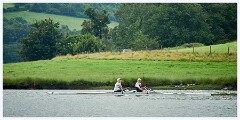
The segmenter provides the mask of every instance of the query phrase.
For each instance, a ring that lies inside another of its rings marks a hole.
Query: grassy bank
[[[174,86],[181,86],[191,84],[196,84],[182,89],[193,89],[198,88],[197,86],[209,85],[209,87],[200,89],[220,89],[227,87],[234,89],[238,88],[237,87],[237,62],[208,62],[174,61],[163,61],[141,60],[106,60],[84,59],[56,59],[54,60],[44,60],[31,62],[27,62],[8,64],[3,64],[3,83],[4,89],[11,88],[18,89],[16,88],[37,89],[80,89],[101,88],[101,86],[107,86],[104,88],[112,88],[116,81],[116,78],[120,77],[123,78],[125,87],[132,87],[138,77],[143,78],[143,84],[146,84],[157,89],[167,89],[159,86],[169,86],[178,89]]]
[[[104,82],[90,81],[81,80],[67,81],[62,80],[46,79],[36,79],[28,77],[29,78],[21,79],[17,79],[13,80],[9,79],[4,79],[4,89],[81,89],[79,90],[86,89],[113,89],[113,87],[115,83],[115,81],[108,81]],[[166,79],[154,79],[144,78],[144,85],[146,85],[150,87],[155,90],[218,90],[223,89],[236,90],[237,88],[237,83],[236,78],[220,79],[196,80],[179,80],[175,81]],[[134,89],[134,84],[136,80],[130,79],[125,79],[123,83],[123,87],[130,89]]]
[[[73,55],[62,56],[58,56],[54,58],[55,60],[68,59],[86,59],[84,58],[90,59],[94,59],[113,60],[143,60],[162,61],[160,60],[169,61],[187,61],[206,62],[217,62],[228,61],[232,61],[236,62],[237,60],[237,53],[232,53],[228,54],[224,53],[213,53],[211,54],[207,53],[203,53],[199,52],[199,53],[183,52],[177,52],[162,50],[154,50],[150,51],[137,51],[122,53],[124,52],[104,52],[96,53],[84,54],[80,54],[72,56]]]
[[[86,19],[73,17],[58,15],[42,13],[38,13],[26,11],[23,11],[19,12],[8,12],[3,14],[3,17],[7,17],[5,18],[10,19],[16,17],[21,17],[26,20],[30,23],[32,23],[36,20],[48,19],[49,18],[53,19],[55,22],[59,22],[61,26],[62,25],[66,25],[68,26],[70,30],[77,29],[75,30],[80,30],[82,29],[81,25],[84,20],[88,20]],[[111,28],[113,28],[119,24],[116,22],[111,22],[111,24],[107,25]]]
[[[120,60],[158,60],[185,61],[204,61],[202,62],[211,61],[215,62],[230,61],[237,61],[237,42],[231,42],[229,43],[216,45],[212,45],[211,48],[211,54],[210,51],[210,46],[206,46],[196,47],[194,49],[194,54],[193,52],[193,48],[181,48],[181,49],[177,47],[173,48],[167,48],[160,50],[151,50],[127,52],[105,52],[86,54],[80,54],[73,56],[69,55],[65,56],[58,56],[54,58],[55,60],[60,59],[78,59],[80,58],[97,59]],[[228,47],[229,49],[229,54],[228,51]]]

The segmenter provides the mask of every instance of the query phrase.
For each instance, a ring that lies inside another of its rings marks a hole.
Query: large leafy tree
[[[85,12],[85,13],[90,19],[91,20],[84,21],[82,24],[82,34],[84,34],[89,33],[94,35],[95,36],[101,38],[99,39],[106,38],[109,31],[109,29],[107,25],[108,24],[110,24],[110,19],[109,21],[108,15],[106,10],[100,11],[102,12],[98,12],[93,8],[88,8]]]
[[[196,42],[206,44],[208,45],[217,43],[220,41],[227,42],[231,40],[236,40],[236,28],[237,24],[236,19],[236,4],[199,4],[193,3],[189,4],[176,4],[170,3],[172,4],[121,4],[115,16],[119,19],[119,26],[113,29],[111,33],[114,45],[119,48],[134,48],[134,42],[137,37],[133,37],[141,31],[145,35],[152,40],[156,40],[160,46],[166,47],[170,47],[187,43],[194,43]],[[144,42],[137,42],[140,43],[146,43]]]
[[[73,55],[84,52],[97,52],[105,49],[105,47],[100,41],[98,38],[90,34],[86,34],[82,35],[75,35],[71,36],[65,35],[64,38],[57,42],[57,48],[58,54],[62,55],[71,54]]]
[[[149,28],[144,28],[143,24],[149,17],[153,8],[154,4],[122,4],[119,8],[118,13],[117,11],[116,16],[119,20],[120,21],[119,26],[115,27],[111,32],[111,36],[114,44],[117,49],[131,48],[136,50],[145,49],[156,49],[156,46],[159,46],[155,38],[149,38],[149,35],[143,33],[144,29],[148,29]],[[154,48],[151,43],[155,43],[157,44]],[[149,39],[150,41],[146,43]],[[153,24],[155,23],[151,23],[149,24]]]
[[[227,42],[232,40],[236,40],[237,36],[237,4],[232,4],[216,3],[212,4],[206,3],[205,4],[201,4],[203,8],[206,12],[207,15],[208,13],[209,19],[208,17],[208,22],[211,27],[211,32],[214,36],[214,40],[212,42],[213,44],[218,43],[222,43]]]
[[[56,54],[56,44],[57,40],[61,38],[61,35],[58,28],[59,28],[59,23],[55,23],[51,18],[39,21],[34,21],[36,22],[31,25],[34,27],[27,36],[22,39],[21,44],[22,44],[21,55],[24,59],[28,61],[45,59],[49,59],[53,58]]]
[[[197,42],[206,44],[211,42],[213,38],[213,36],[210,31],[210,27],[208,23],[207,24],[208,16],[204,12],[200,4],[162,4],[161,6],[157,6],[156,9],[156,13],[158,13],[153,15],[150,17],[151,18],[146,20],[144,25],[142,26],[149,28],[147,29],[143,29],[145,30],[145,34],[149,34],[152,38],[157,38],[160,45],[164,46],[165,47],[169,47],[183,44],[184,43],[192,43]],[[154,24],[148,24],[151,23],[154,22]]]

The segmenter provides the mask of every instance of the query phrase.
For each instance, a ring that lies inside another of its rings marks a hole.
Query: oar
[[[144,87],[147,91],[147,95],[149,92],[150,91],[152,91],[152,89],[148,87]],[[153,92],[155,92],[154,90]],[[148,92],[148,90],[149,90],[149,91]]]
[[[124,92],[124,91],[122,87],[121,85],[120,89],[121,88],[122,95]]]

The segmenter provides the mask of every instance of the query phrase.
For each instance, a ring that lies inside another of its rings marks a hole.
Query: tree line
[[[155,49],[161,47],[172,47],[181,45],[185,43],[202,43],[206,45],[225,43],[231,41],[236,40],[237,36],[237,4],[213,3],[215,4],[201,3],[202,4],[194,3],[190,3],[182,4],[177,3],[165,4],[147,3],[149,4],[121,4],[115,16],[119,19],[119,26],[115,27],[111,32],[112,38],[114,44],[118,49],[127,48],[131,48],[136,50],[147,49]],[[146,44],[138,44],[142,42]]]
[[[109,20],[107,12],[104,10],[99,12],[92,8],[90,8],[85,11],[85,14],[89,16],[90,20],[85,20],[82,24],[83,27],[80,34],[71,35],[67,32],[68,33],[61,34],[60,30],[58,29],[60,24],[58,22],[56,23],[51,19],[46,19],[39,21],[35,21],[32,25],[33,28],[30,30],[29,34],[24,37],[21,41],[21,47],[20,54],[24,60],[29,61],[46,59],[50,59],[58,55],[64,55],[71,54],[73,55],[84,52],[96,52],[101,51],[105,49],[105,45],[103,42],[104,39],[108,39],[105,37],[108,33],[108,28],[107,24],[110,24],[110,20]]]
[[[65,55],[70,54],[74,55],[80,53],[87,52],[110,51],[118,51],[123,49],[144,50],[160,49],[166,47],[173,47],[188,43],[199,43],[207,45],[222,43],[236,40],[237,36],[237,4],[231,3],[217,3],[211,4],[203,3],[199,4],[197,3],[177,4],[171,3],[166,4],[156,3],[127,4],[119,4],[119,7],[115,15],[119,22],[119,25],[112,29],[109,29],[107,25],[110,24],[110,18],[107,10],[103,10],[99,11],[94,8],[89,8],[84,11],[84,15],[88,16],[89,19],[83,22],[81,31],[70,31],[66,25],[59,26],[61,25],[55,22],[51,19],[44,19],[40,21],[36,21],[31,25],[21,18],[15,18],[10,20],[4,19],[4,44],[15,43],[22,43],[16,49],[21,49],[20,51],[21,59],[29,61],[29,60],[50,59],[57,55]],[[9,47],[4,47],[4,49],[9,49]]]
[[[30,33],[31,29],[34,29],[34,26],[29,23],[24,19],[21,17],[17,17],[9,19],[6,19],[4,16],[3,21],[3,62],[5,63],[18,62],[23,61],[23,59],[20,55],[21,45],[21,40]],[[58,31],[62,34],[75,35],[80,33],[80,31],[76,30],[70,30],[67,25],[59,25]]]

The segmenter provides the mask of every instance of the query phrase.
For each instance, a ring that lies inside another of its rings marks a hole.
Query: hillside
[[[81,18],[71,17],[59,15],[50,14],[42,13],[38,13],[26,11],[23,11],[19,12],[7,12],[3,14],[3,17],[6,17],[8,19],[16,17],[21,17],[26,20],[30,23],[33,23],[35,19],[36,20],[39,20],[51,18],[52,19],[56,22],[59,22],[61,26],[62,25],[66,25],[68,26],[70,30],[77,29],[75,30],[80,30],[82,28],[81,25],[84,20],[87,20],[83,18]],[[119,24],[116,22],[111,22],[112,23],[108,25],[110,26],[108,27],[113,28]]]
[[[195,47],[194,50],[195,51],[193,54],[193,48],[186,48],[178,49],[178,47],[172,48],[168,48],[161,50],[151,50],[127,52],[104,52],[88,54],[80,54],[73,56],[67,55],[69,56],[58,56],[53,59],[73,58],[79,58],[100,59],[120,59],[147,60],[164,60],[185,61],[237,61],[237,42],[230,42],[230,43],[215,45],[212,46],[212,51],[210,55],[209,51],[210,47],[208,46]],[[228,51],[228,47],[230,47],[229,52],[227,55]]]
[[[10,8],[14,7],[14,3],[4,3],[3,6],[4,9]]]
[[[231,42],[223,44],[213,45],[211,45],[211,52],[214,53],[227,53],[228,51],[228,46],[229,48],[229,52],[232,53],[237,53],[237,42],[235,41],[236,42]],[[195,47],[194,50],[196,52],[200,52],[209,53],[210,51],[210,46],[203,46],[199,47]],[[178,47],[175,47],[174,50],[171,51],[178,50],[180,52],[193,52],[193,48],[182,48],[178,49]]]
[[[109,19],[112,21],[117,21],[115,14],[119,5],[120,4],[114,3],[3,3],[3,11],[6,12],[26,11],[41,13],[46,13],[51,14],[68,16],[80,18],[88,18],[87,14],[86,16],[84,12],[84,11],[89,8],[93,8],[97,11],[99,11],[106,10],[109,16]]]

